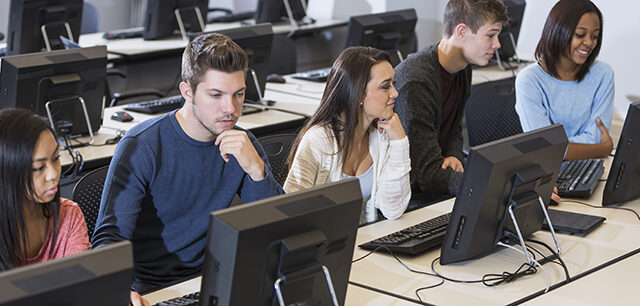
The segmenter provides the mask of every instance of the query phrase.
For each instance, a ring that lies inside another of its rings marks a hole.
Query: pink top
[[[86,251],[90,248],[90,244],[88,234],[88,230],[82,212],[76,203],[68,199],[60,197],[60,209],[57,238],[54,244],[52,243],[53,225],[53,218],[50,218],[49,227],[45,241],[39,252],[35,257],[28,259],[27,264],[42,262],[53,259],[59,258]],[[50,250],[53,244],[53,251],[50,255]]]

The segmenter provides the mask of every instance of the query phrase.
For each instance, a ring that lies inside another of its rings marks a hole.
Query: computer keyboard
[[[184,103],[184,99],[181,95],[177,95],[159,99],[136,103],[129,104],[124,107],[125,110],[149,114],[154,114],[168,112],[180,108]]]
[[[318,82],[326,82],[330,72],[331,71],[331,67],[327,67],[329,68],[324,68],[296,73],[290,76],[294,77],[293,78],[313,81]]]
[[[585,160],[573,160],[563,162],[556,184],[560,197],[588,197],[591,195],[604,171],[603,160],[599,159],[589,159]]]
[[[248,11],[244,12],[241,12],[223,15],[208,18],[208,23],[213,23],[232,22],[245,20],[249,19],[253,19],[255,15],[255,11]]]
[[[439,246],[443,243],[447,227],[451,217],[451,213],[448,213],[434,218],[393,233],[376,239],[358,246],[362,249],[373,250],[380,248],[380,252],[388,249],[395,253],[414,255],[422,253],[432,248]]]
[[[156,306],[189,306],[194,305],[194,306],[199,304],[199,300],[200,292],[195,292],[186,295],[157,303]]]
[[[135,28],[131,28],[118,30],[108,31],[103,34],[103,38],[108,40],[115,39],[122,39],[131,38],[142,37],[144,30],[142,27],[137,27]]]
[[[184,103],[184,99],[181,95],[177,95],[159,99],[129,104],[124,107],[125,110],[142,113],[149,114],[153,114],[164,113],[172,111],[182,107]],[[263,110],[259,107],[247,106],[243,105],[242,109],[241,114],[244,115],[261,112]]]

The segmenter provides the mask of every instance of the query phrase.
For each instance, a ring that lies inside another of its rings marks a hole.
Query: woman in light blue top
[[[560,0],[552,9],[546,21],[541,38],[537,46],[535,55],[538,62],[523,69],[516,78],[516,107],[524,132],[557,123],[563,124],[570,142],[564,159],[582,159],[602,157],[610,154],[613,144],[608,132],[612,119],[614,91],[614,78],[613,71],[609,65],[595,60],[599,52],[602,40],[602,15],[598,8],[590,0]]]

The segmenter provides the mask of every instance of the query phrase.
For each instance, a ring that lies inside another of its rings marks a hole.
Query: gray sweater
[[[465,105],[470,93],[472,69],[470,65],[460,72],[463,80],[463,97],[458,106],[455,119],[446,139],[445,147],[440,147],[438,140],[442,116],[441,93],[441,79],[437,49],[438,43],[421,50],[407,58],[395,68],[396,75],[395,86],[400,94],[395,100],[395,109],[408,136],[410,144],[410,153],[412,169],[410,175],[413,194],[421,192],[455,194],[462,179],[462,174],[454,171],[450,168],[443,170],[441,166],[445,156],[453,156],[463,161],[462,146],[463,142],[461,122]]]

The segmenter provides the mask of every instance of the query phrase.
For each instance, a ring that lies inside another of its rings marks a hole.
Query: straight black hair
[[[601,12],[594,3],[588,0],[559,0],[551,10],[544,26],[540,40],[536,48],[535,55],[537,61],[542,61],[551,75],[558,78],[557,65],[562,57],[567,56],[569,50],[578,24],[583,15],[589,13],[595,13],[599,20],[600,33],[598,37],[596,46],[576,74],[577,81],[580,82],[586,75],[599,53],[602,44],[603,24],[603,20]]]
[[[25,264],[28,258],[26,249],[27,241],[27,233],[24,210],[25,205],[42,205],[42,213],[49,219],[54,218],[52,241],[56,241],[60,206],[60,196],[59,191],[50,203],[36,203],[34,196],[34,187],[32,181],[32,157],[37,141],[43,131],[49,131],[55,136],[54,132],[47,122],[41,117],[26,110],[20,109],[5,109],[0,112],[0,260],[0,272]]]

